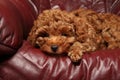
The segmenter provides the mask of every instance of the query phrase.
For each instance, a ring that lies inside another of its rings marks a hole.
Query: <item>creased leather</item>
[[[1,0],[0,3],[0,45],[5,47],[0,47],[0,55],[14,54],[17,50],[22,44],[23,40],[29,32],[31,27],[32,27],[33,23],[33,22],[38,14],[39,13],[35,11],[35,5],[31,4],[33,3],[28,1],[30,0],[20,0],[22,1],[14,0],[16,1],[10,0]]]
[[[80,63],[81,64],[73,64],[70,59],[66,56],[48,56],[48,55],[43,53],[38,49],[35,48],[31,46],[28,42],[24,41],[24,43],[22,47],[19,50],[16,55],[15,55],[9,60],[8,60],[0,65],[0,76],[5,80],[6,80],[6,78],[10,80],[48,80],[119,80],[120,78],[120,57],[118,56],[120,53],[120,49],[112,50],[103,50],[94,52],[91,54],[85,54],[82,59]],[[9,76],[10,75],[12,76]]]

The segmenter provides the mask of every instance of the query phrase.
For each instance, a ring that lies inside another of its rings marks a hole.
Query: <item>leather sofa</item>
[[[69,58],[66,56],[49,56],[45,54],[38,49],[37,49],[30,45],[30,44],[26,39],[30,30],[33,25],[33,21],[37,18],[38,14],[42,12],[44,10],[58,7],[64,10],[71,11],[81,7],[95,10],[95,11],[104,13],[109,12],[118,15],[120,15],[120,0],[0,0],[0,80],[120,80],[120,49],[108,50],[102,50],[94,52],[90,54],[85,54],[82,58],[80,62],[80,63],[75,64],[71,62]]]

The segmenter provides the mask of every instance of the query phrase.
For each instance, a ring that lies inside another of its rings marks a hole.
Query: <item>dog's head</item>
[[[67,52],[67,51],[71,45],[71,43],[72,45],[75,39],[74,34],[74,30],[73,25],[68,23],[63,22],[59,21],[61,22],[57,21],[59,22],[54,22],[54,23],[48,26],[45,26],[41,27],[36,31],[38,34],[36,41],[36,43],[40,48],[41,50],[48,53],[61,54]]]
[[[30,40],[35,47],[36,45],[43,51],[48,53],[59,54],[66,53],[71,45],[74,43],[75,39],[74,27],[72,23],[73,16],[63,11],[59,10],[49,10],[45,11],[41,14],[40,15],[36,21],[35,20],[34,27],[32,29],[28,38],[29,42]]]

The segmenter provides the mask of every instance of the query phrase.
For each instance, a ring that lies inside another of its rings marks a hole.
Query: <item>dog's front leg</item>
[[[97,45],[95,43],[91,42],[82,43],[78,42],[75,42],[70,48],[68,54],[68,55],[73,62],[78,62],[82,57],[82,56],[84,53],[85,52],[95,51],[97,49]]]
[[[84,51],[83,46],[80,42],[75,42],[70,48],[68,54],[68,55],[72,61],[73,62],[78,62],[82,57]]]

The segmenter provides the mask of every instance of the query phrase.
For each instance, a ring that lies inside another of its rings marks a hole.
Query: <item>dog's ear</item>
[[[29,41],[34,47],[35,45],[35,36],[33,35],[29,35],[27,39],[27,41]]]
[[[34,26],[31,30],[31,32],[30,32],[28,37],[27,40],[28,41],[34,46],[35,46],[36,36],[34,33],[35,32],[34,29],[35,31]]]
[[[40,25],[38,20],[35,20],[34,23],[34,25],[31,30],[27,39],[34,47],[36,44],[37,34],[35,34],[37,29],[39,26]]]

